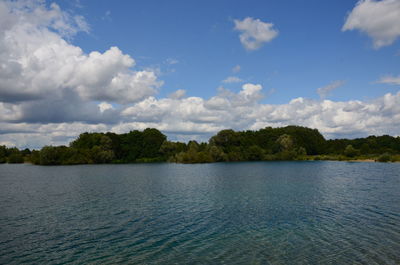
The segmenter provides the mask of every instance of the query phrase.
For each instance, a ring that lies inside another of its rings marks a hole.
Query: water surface
[[[0,264],[400,264],[400,164],[328,162],[280,162],[222,163],[195,165],[167,164],[97,165],[45,167],[27,165],[0,165]]]

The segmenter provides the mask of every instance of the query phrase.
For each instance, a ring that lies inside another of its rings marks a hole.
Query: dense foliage
[[[4,146],[0,146],[0,163],[22,163],[26,160],[24,158],[30,155],[30,153],[31,153],[29,149],[22,150],[18,150],[16,147],[8,148],[7,147],[3,145]]]
[[[131,131],[125,134],[105,133],[83,133],[68,146],[45,146],[39,151],[26,149],[21,151],[16,148],[8,148],[0,145],[0,163],[20,163],[27,161],[42,165],[98,164],[107,163],[160,162],[164,161],[180,163],[201,163],[231,161],[304,160],[344,160],[371,159],[382,162],[396,161],[400,159],[400,137],[385,136],[370,136],[366,138],[326,140],[317,130],[298,126],[286,126],[288,127],[276,128],[267,127],[256,131],[243,131],[223,130],[211,138],[208,143],[200,143],[193,141],[186,143],[168,141],[165,135],[156,129],[149,128],[142,131]]]

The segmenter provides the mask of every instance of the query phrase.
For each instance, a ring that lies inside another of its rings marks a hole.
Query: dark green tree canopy
[[[153,128],[148,128],[142,131],[134,130],[124,134],[88,132],[80,134],[78,138],[70,143],[69,147],[65,146],[45,146],[39,151],[26,149],[21,151],[16,148],[8,148],[0,145],[0,163],[21,163],[28,160],[36,164],[49,165],[59,165],[101,163],[117,163],[156,162],[165,161],[183,163],[202,163],[232,161],[288,160],[301,160],[321,156],[333,156],[337,159],[353,159],[361,155],[371,155],[380,161],[386,161],[393,160],[393,156],[400,156],[400,137],[394,137],[386,135],[380,136],[370,136],[365,138],[325,140],[318,130],[299,126],[288,126],[276,128],[268,127],[258,130],[235,131],[230,129],[220,131],[209,139],[208,143],[192,141],[185,143],[168,141],[166,136],[158,130]]]

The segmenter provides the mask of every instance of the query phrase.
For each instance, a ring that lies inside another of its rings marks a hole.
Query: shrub
[[[11,154],[8,158],[8,163],[24,163],[24,159],[23,156],[19,153],[15,153]]]
[[[379,162],[387,162],[391,161],[391,156],[387,153],[383,153],[385,154],[380,155],[377,160]]]
[[[344,155],[348,157],[354,157],[358,155],[359,151],[356,149],[351,145],[347,145],[344,151]]]
[[[400,155],[392,155],[391,157],[391,161],[394,162],[400,162]]]

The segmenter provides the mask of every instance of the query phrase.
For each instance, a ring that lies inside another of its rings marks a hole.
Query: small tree
[[[4,146],[0,146],[0,163],[4,163],[7,162],[7,150],[6,146],[2,145]]]
[[[12,153],[8,158],[8,163],[23,163],[24,161],[24,159],[21,153]]]
[[[282,134],[277,140],[277,142],[280,146],[280,151],[288,151],[292,150],[292,149],[294,145],[293,140],[291,136],[287,134]]]
[[[221,150],[223,149],[214,145],[209,148],[209,154],[211,155],[213,162],[219,162],[226,161],[227,159],[227,155]]]
[[[356,149],[351,145],[347,145],[344,151],[344,155],[348,157],[355,157],[359,153],[357,149]]]
[[[386,153],[385,153],[381,155],[380,155],[377,160],[379,161],[377,162],[387,162],[391,161],[391,157],[390,154]]]

